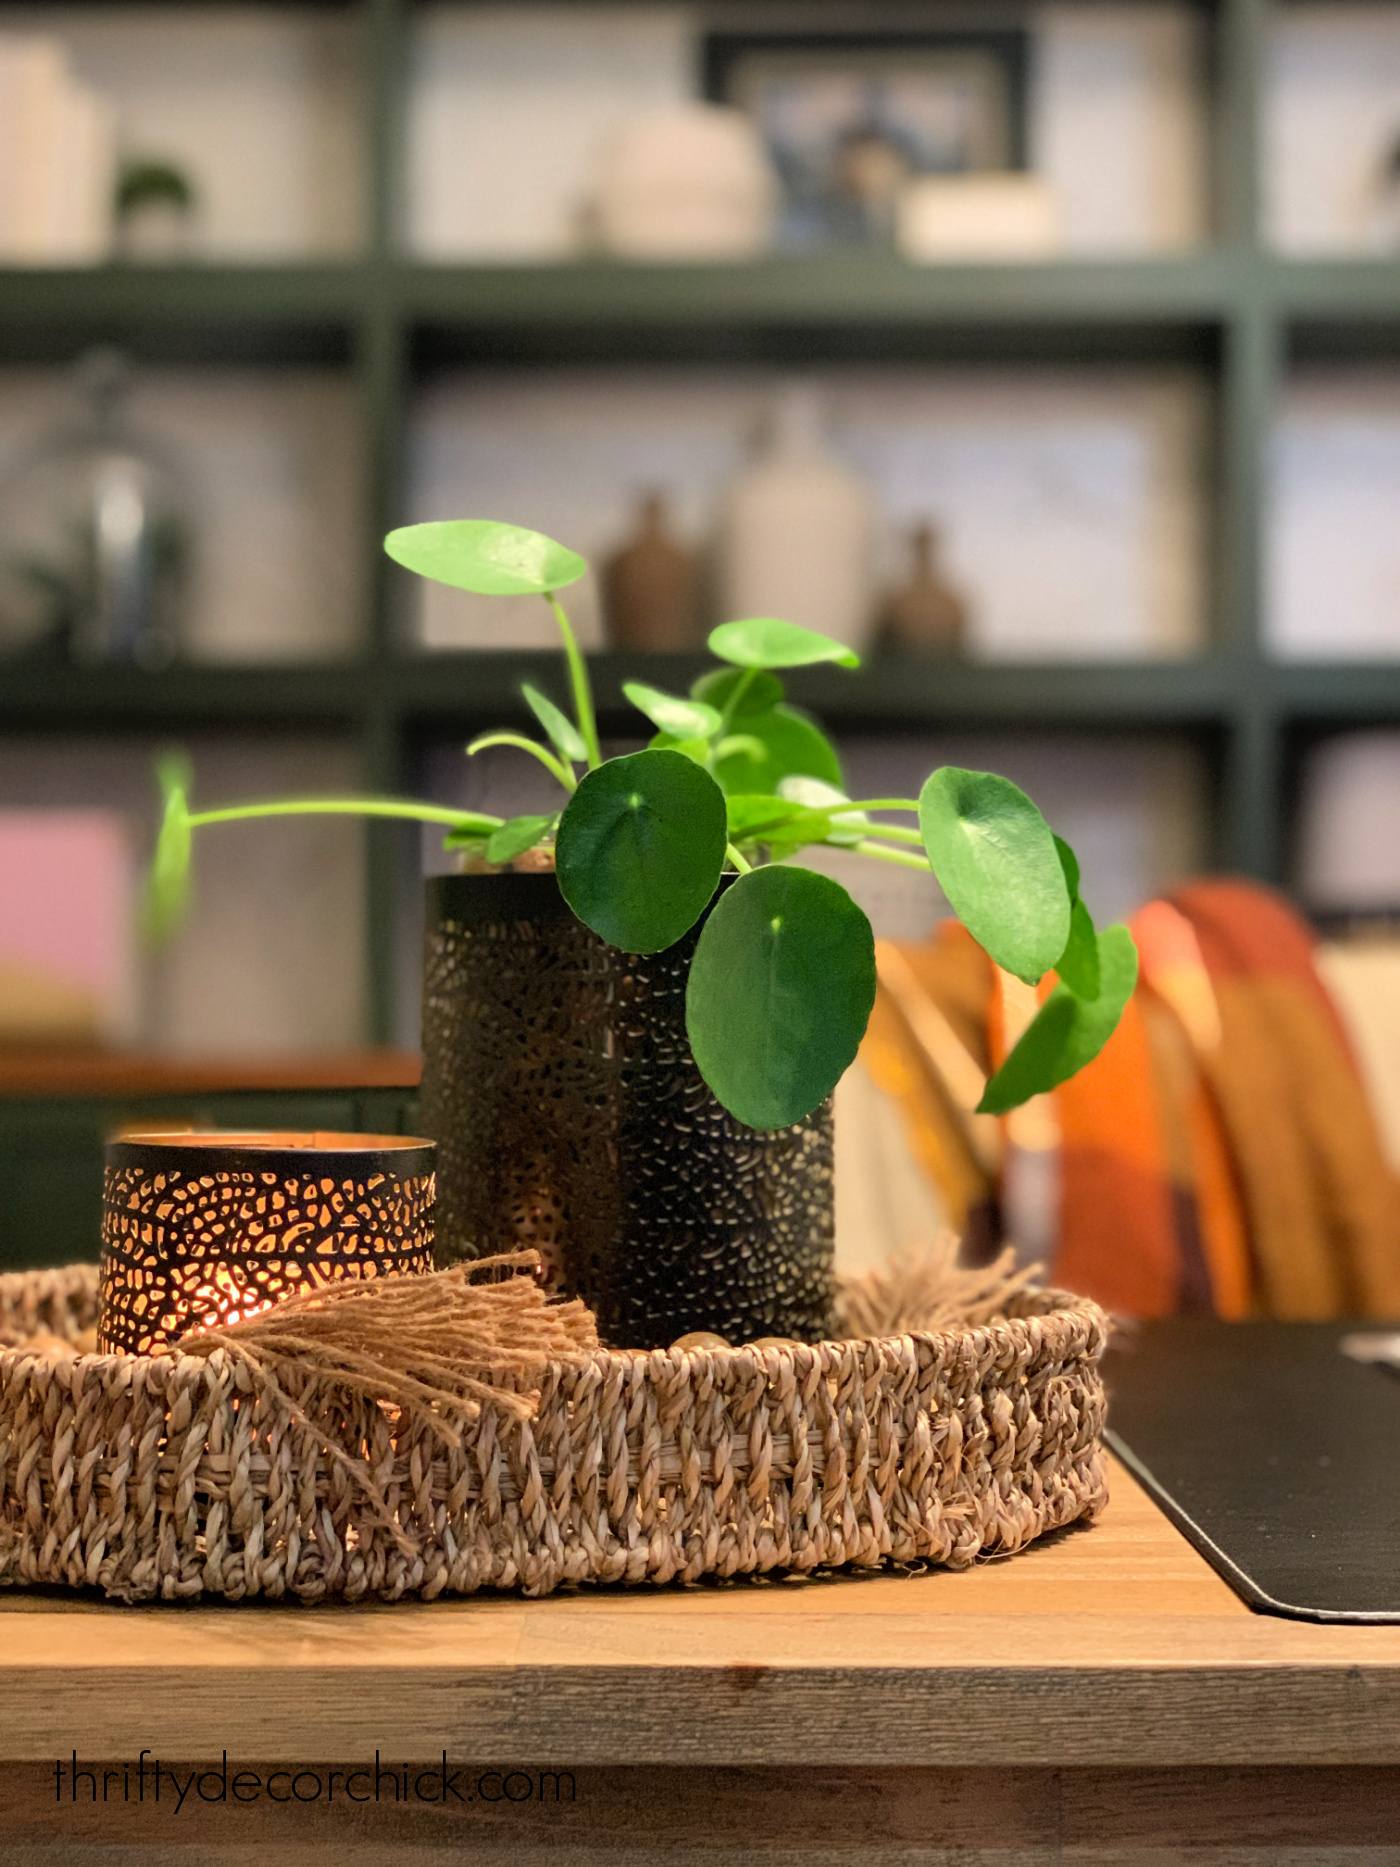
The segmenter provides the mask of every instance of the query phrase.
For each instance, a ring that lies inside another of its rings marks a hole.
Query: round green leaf
[[[714,629],[708,637],[709,650],[718,657],[739,667],[763,670],[831,662],[851,669],[860,665],[860,657],[847,646],[827,636],[776,618],[756,618],[725,623]]]
[[[623,684],[623,694],[660,730],[679,740],[706,740],[718,730],[721,722],[720,714],[712,707],[702,702],[678,698],[641,682],[629,681]]]
[[[1100,975],[1097,936],[1091,917],[1083,901],[1076,896],[1072,910],[1070,935],[1065,948],[1055,966],[1059,981],[1081,999],[1091,1000],[1097,998],[1100,991]]]
[[[743,683],[733,717],[736,721],[754,713],[766,712],[784,698],[783,684],[775,675],[761,671],[729,667],[711,670],[697,678],[691,689],[691,698],[705,702],[723,713],[737,687]]]
[[[783,828],[809,812],[801,802],[775,795],[757,794],[731,794],[725,797],[730,840],[736,842],[760,840],[764,831]]]
[[[776,796],[728,795],[726,801],[730,842],[736,845],[761,844],[790,855],[798,848],[828,840],[831,829],[831,817],[824,809],[812,808],[799,801]]]
[[[813,810],[827,812],[830,820],[830,829],[826,840],[838,846],[855,847],[867,837],[871,820],[864,812],[832,808],[850,802],[842,789],[819,779],[803,775],[789,775],[779,782],[779,795],[799,802]]]
[[[648,749],[659,750],[675,750],[709,771],[711,748],[708,739],[684,739],[665,732],[657,732],[648,742]]]
[[[735,881],[718,900],[702,930],[691,967],[687,993],[687,1028],[698,1069],[721,1103],[741,1121],[758,1130],[785,1127],[808,1115],[830,1092],[854,1058],[869,1019],[876,988],[873,934],[866,916],[838,883],[809,870],[778,865],[756,869]]]
[[[509,820],[493,831],[486,844],[485,852],[488,861],[494,864],[505,864],[536,845],[555,820],[551,815],[523,815]]]
[[[586,574],[587,564],[581,556],[536,531],[492,521],[464,520],[423,523],[394,530],[385,538],[385,550],[392,559],[420,575],[457,588],[488,595],[545,594],[573,584]]]
[[[776,793],[780,781],[789,776],[809,776],[844,789],[843,775],[836,751],[819,727],[799,710],[782,703],[764,713],[743,717],[740,737],[758,741],[764,749],[762,758],[750,752],[735,752],[716,760],[715,776],[726,793]]]
[[[1073,848],[1063,839],[1056,834],[1053,839],[1071,898],[1078,900],[1080,881],[1080,868]]]
[[[1099,1054],[1117,1026],[1137,983],[1138,954],[1127,928],[1119,923],[1097,934],[1099,991],[1093,999],[1080,998],[1064,984],[1057,985],[987,1086],[977,1112],[1000,1115],[1067,1080]]]
[[[1071,932],[1071,898],[1053,834],[1035,805],[1018,787],[998,775],[945,767],[929,775],[919,798],[919,825],[930,863],[957,916],[999,966],[1033,984],[1062,956]]]
[[[556,840],[556,864],[561,891],[575,915],[603,939],[629,952],[650,953],[672,945],[693,925],[714,894],[725,855],[727,837],[724,796],[708,773],[678,751],[650,749],[606,762],[583,778],[561,817]]]
[[[1080,872],[1077,857],[1069,844],[1056,834],[1054,841],[1072,903],[1070,933],[1064,950],[1054,968],[1060,981],[1082,999],[1094,999],[1099,995],[1100,981],[1096,930],[1087,907],[1079,896]]]

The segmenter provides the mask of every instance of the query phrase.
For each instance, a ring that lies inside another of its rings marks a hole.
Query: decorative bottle
[[[156,668],[175,654],[190,536],[176,470],[149,441],[130,430],[123,411],[131,374],[121,354],[104,348],[84,355],[76,372],[85,407],[79,422],[38,445],[0,488],[0,644],[10,648],[54,646],[79,663],[123,662]]]
[[[717,548],[718,587],[724,620],[771,615],[822,632],[858,648],[869,637],[872,621],[872,577],[876,522],[873,504],[863,480],[839,458],[825,437],[821,397],[807,385],[790,385],[777,400],[758,454],[731,483],[722,511]]]
[[[956,653],[963,647],[967,618],[966,602],[944,579],[939,563],[938,535],[934,527],[927,523],[919,525],[911,535],[912,571],[908,581],[889,591],[883,601],[878,631],[879,645],[901,652],[944,654]]]
[[[694,554],[676,541],[668,526],[665,501],[655,492],[642,499],[636,532],[604,566],[603,579],[606,634],[611,647],[649,651],[681,652],[699,646],[699,568]]]

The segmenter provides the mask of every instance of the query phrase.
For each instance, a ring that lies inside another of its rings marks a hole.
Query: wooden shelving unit
[[[343,264],[8,273],[0,276],[0,345],[10,361],[66,360],[86,340],[119,341],[150,361],[313,361],[343,365],[356,385],[367,469],[364,541],[365,656],[354,664],[266,669],[181,668],[154,675],[29,663],[0,667],[0,726],[9,729],[331,725],[357,740],[366,788],[401,789],[423,738],[524,714],[515,692],[521,677],[554,680],[554,658],[519,652],[424,657],[406,646],[404,583],[378,550],[381,533],[404,516],[403,444],[415,379],[442,363],[765,362],[814,366],[840,361],[1189,361],[1214,392],[1209,649],[1189,663],[1017,666],[877,662],[855,680],[827,671],[792,684],[837,732],[958,726],[1160,730],[1199,738],[1215,776],[1214,857],[1223,864],[1274,881],[1287,877],[1293,751],[1310,736],[1356,722],[1400,722],[1400,664],[1273,665],[1260,634],[1266,459],[1278,389],[1291,357],[1400,356],[1400,262],[1287,262],[1264,250],[1258,215],[1259,90],[1271,0],[1219,0],[1212,15],[1210,84],[1216,207],[1211,245],[1186,257],[1019,266],[920,268],[857,253],[714,268],[621,265],[429,267],[402,256],[398,242],[410,0],[347,0],[361,27],[371,208],[366,254]],[[371,827],[370,1037],[392,1037],[395,914],[385,911],[401,881],[405,831]],[[605,726],[623,724],[618,689],[623,677],[688,679],[688,666],[603,654],[595,666]]]

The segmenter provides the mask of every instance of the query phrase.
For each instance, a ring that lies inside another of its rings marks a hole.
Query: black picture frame
[[[711,31],[702,40],[702,81],[706,99],[748,109],[764,136],[785,191],[777,245],[790,248],[886,238],[890,232],[891,203],[881,200],[878,170],[869,169],[870,157],[911,174],[995,169],[1024,170],[1028,165],[1028,90],[1031,35],[1021,27],[989,29],[896,29],[865,31]],[[898,89],[904,87],[906,110],[922,76],[947,92],[963,88],[977,148],[955,146],[948,134],[901,112]],[[805,127],[792,108],[805,80],[810,83],[815,114],[809,109]],[[848,98],[841,97],[841,79],[849,74]],[[851,128],[839,127],[845,109],[851,113]]]

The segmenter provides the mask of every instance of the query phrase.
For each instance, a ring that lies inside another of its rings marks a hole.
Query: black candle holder
[[[109,1352],[160,1353],[194,1327],[225,1325],[333,1280],[432,1270],[435,1192],[434,1143],[414,1137],[320,1133],[129,1135],[106,1146],[98,1348]]]

